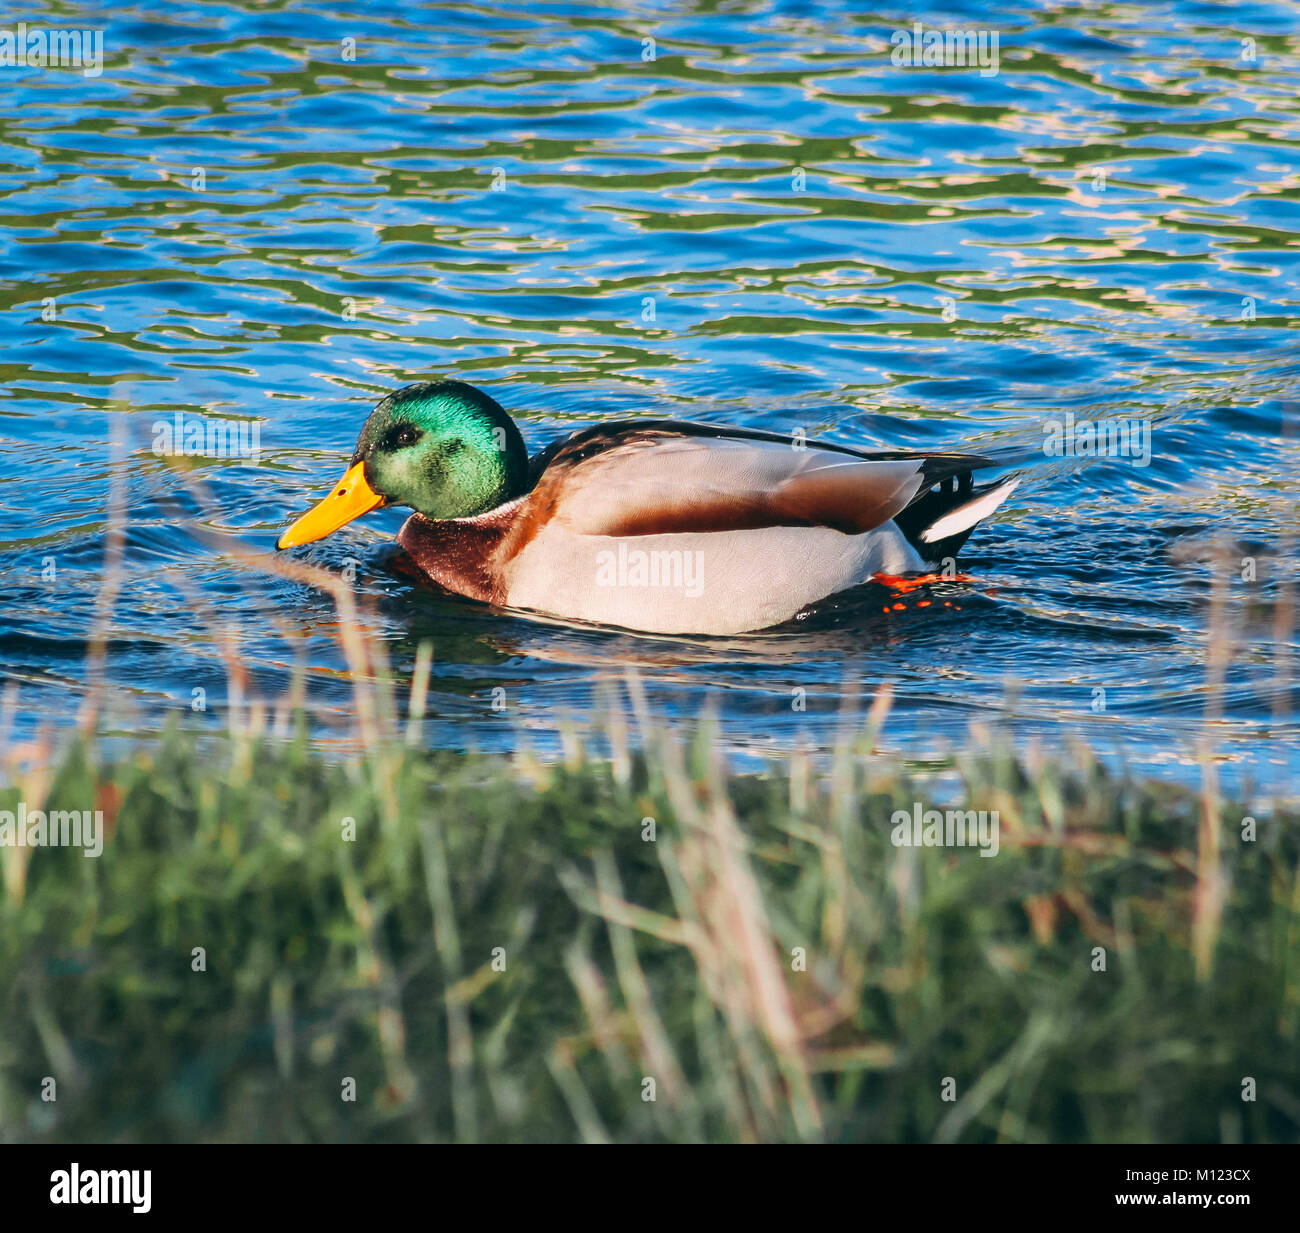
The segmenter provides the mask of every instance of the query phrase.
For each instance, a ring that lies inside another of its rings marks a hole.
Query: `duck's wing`
[[[627,421],[579,431],[532,460],[533,489],[525,500],[533,527],[556,520],[578,534],[613,536],[732,531],[777,526],[821,526],[852,534],[865,533],[893,518],[935,485],[992,463],[980,456],[964,454],[869,453],[838,446],[805,443],[773,434],[670,421]]]

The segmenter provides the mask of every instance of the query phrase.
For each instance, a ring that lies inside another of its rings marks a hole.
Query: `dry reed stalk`
[[[1229,549],[1225,544],[1217,544],[1211,558],[1212,578],[1206,662],[1206,695],[1203,733],[1200,742],[1202,781],[1192,928],[1196,979],[1203,981],[1210,978],[1226,894],[1225,878],[1221,858],[1222,836],[1221,803],[1215,759],[1214,725],[1222,719],[1224,679],[1233,648],[1233,633],[1227,607],[1227,576]]]
[[[115,398],[110,404],[109,491],[106,525],[103,575],[96,601],[96,610],[87,652],[87,686],[77,726],[84,735],[90,735],[97,723],[105,682],[105,667],[108,630],[122,582],[126,527],[126,509],[121,471],[125,455],[123,419],[116,413],[125,410],[124,402],[120,402]]]
[[[672,805],[684,831],[677,844],[661,838],[660,861],[673,866],[687,897],[682,914],[695,926],[693,951],[705,990],[722,1013],[757,1098],[775,1134],[781,1109],[788,1107],[802,1138],[818,1137],[822,1128],[821,1114],[812,1086],[804,1039],[778,955],[782,949],[770,931],[770,920],[748,860],[746,838],[732,809],[720,760],[713,748],[703,802],[699,802],[683,761],[680,743],[657,732],[656,743]],[[771,1052],[783,1082],[776,1084],[754,1036],[756,1030]]]

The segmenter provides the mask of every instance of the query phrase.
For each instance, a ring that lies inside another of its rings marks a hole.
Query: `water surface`
[[[1298,757],[1289,580],[1294,581],[1299,371],[1294,316],[1300,284],[1300,16],[1284,3],[1034,4],[980,10],[870,11],[838,4],[403,5],[270,2],[116,6],[106,23],[88,6],[33,7],[26,22],[104,28],[105,70],[0,68],[1,167],[0,652],[20,733],[71,721],[87,689],[86,647],[102,619],[113,724],[152,731],[170,714],[221,723],[234,656],[250,693],[283,698],[298,664],[321,736],[346,732],[353,703],[329,595],[259,568],[279,529],[334,482],[372,402],[408,381],[454,375],[484,387],[516,416],[531,447],[596,418],[665,415],[767,428],[878,448],[987,450],[1026,475],[1013,500],[972,538],[961,563],[970,576],[899,612],[872,586],[837,598],[789,626],[739,639],[673,639],[534,621],[419,588],[388,566],[400,511],[386,511],[296,554],[352,584],[399,680],[409,678],[420,641],[434,642],[430,740],[554,749],[559,726],[587,727],[599,689],[637,665],[655,707],[689,724],[710,703],[738,753],[826,746],[844,705],[865,706],[887,682],[895,702],[881,742],[922,759],[960,742],[973,720],[1055,745],[1080,735],[1114,760],[1194,784],[1207,730],[1230,782],[1283,786]],[[999,69],[895,67],[889,36],[917,21],[998,31]],[[1046,457],[1043,430],[1075,417],[1139,416],[1150,424],[1150,460]],[[156,426],[176,415],[257,428],[257,460],[158,457]],[[104,589],[111,494],[127,514],[120,571]],[[1212,626],[1226,659],[1220,675],[1206,661]]]

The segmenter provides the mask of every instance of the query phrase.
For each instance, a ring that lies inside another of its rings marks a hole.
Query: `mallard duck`
[[[971,472],[993,461],[972,454],[865,451],[752,430],[664,420],[630,420],[587,426],[529,458],[521,433],[505,410],[485,393],[458,380],[408,385],[380,401],[366,422],[346,471],[330,493],[279,536],[282,550],[318,540],[372,509],[393,503],[414,508],[397,541],[422,572],[444,588],[476,600],[571,619],[660,633],[733,634],[778,625],[817,601],[880,575],[915,574],[953,557],[975,525],[1005,501],[1017,480],[974,487]]]

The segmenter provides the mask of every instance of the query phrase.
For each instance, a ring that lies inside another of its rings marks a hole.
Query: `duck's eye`
[[[400,447],[410,446],[418,440],[420,434],[416,429],[410,426],[405,426],[398,431],[394,439],[395,444]]]

